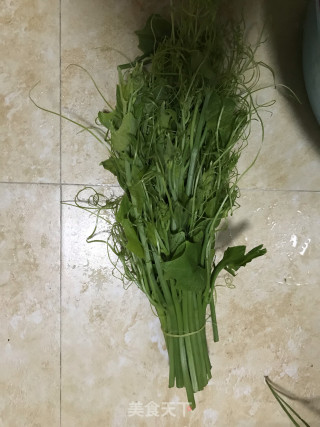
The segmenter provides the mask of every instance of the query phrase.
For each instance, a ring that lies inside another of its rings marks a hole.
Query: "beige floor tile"
[[[290,426],[288,421],[264,383],[264,375],[269,375],[274,381],[303,398],[314,398],[317,414],[294,402],[295,407],[313,424],[319,417],[319,393],[320,369],[318,358],[320,349],[319,324],[318,260],[317,251],[319,246],[318,227],[319,195],[310,193],[244,191],[241,199],[242,207],[235,212],[228,232],[221,233],[218,242],[220,250],[226,245],[246,244],[249,249],[262,242],[269,249],[266,256],[249,264],[234,280],[235,289],[218,288],[218,319],[220,330],[220,343],[212,343],[210,324],[207,331],[212,363],[213,378],[206,390],[197,394],[197,410],[184,416],[182,410],[186,398],[183,390],[167,389],[168,367],[163,338],[158,321],[153,315],[145,297],[133,286],[124,291],[120,281],[112,277],[112,267],[107,257],[106,247],[103,243],[85,244],[85,238],[90,235],[96,219],[76,208],[65,206],[63,217],[64,225],[63,240],[62,395],[62,425],[129,426],[230,426]],[[141,402],[143,411],[151,401],[161,405],[171,402],[176,417],[168,415],[162,417],[130,416],[133,402]],[[64,197],[70,201],[78,189],[74,187],[66,187]],[[220,285],[225,284],[223,276],[219,280]]]
[[[249,38],[252,42],[264,27],[264,42],[258,50],[257,58],[269,65],[273,68],[278,86],[277,90],[271,88],[257,92],[255,98],[260,104],[273,100],[277,101],[272,107],[259,109],[264,123],[264,140],[260,155],[255,165],[241,181],[241,187],[246,188],[316,190],[320,189],[320,180],[318,172],[320,165],[320,128],[310,108],[304,85],[302,69],[302,53],[303,25],[307,1],[301,0],[293,2],[285,0],[280,3],[276,1],[254,0],[246,0],[240,4],[244,7]],[[261,127],[254,123],[249,140],[249,145],[245,151],[239,165],[243,172],[254,158],[261,144]],[[259,87],[272,84],[272,78],[270,73],[262,73],[262,78]],[[290,95],[289,91],[279,85],[283,84],[289,87],[301,101],[300,103]]]
[[[306,402],[290,402],[312,426],[318,425],[320,417],[319,314],[318,269],[320,189],[319,174],[319,130],[308,106],[301,71],[301,42],[302,20],[306,1],[232,0],[234,5],[244,5],[249,39],[253,40],[264,23],[267,39],[257,56],[274,68],[278,82],[289,85],[301,99],[301,105],[289,98],[284,90],[271,88],[257,93],[259,103],[276,98],[276,104],[261,112],[265,128],[265,138],[258,161],[239,184],[242,189],[241,206],[229,222],[229,228],[218,237],[218,255],[227,245],[246,244],[248,249],[263,242],[269,251],[266,256],[251,263],[233,279],[234,289],[227,289],[224,275],[219,280],[217,312],[221,342],[213,344],[210,323],[207,329],[213,378],[204,391],[197,394],[197,410],[183,413],[186,398],[184,390],[168,389],[168,362],[162,332],[146,298],[134,285],[125,290],[120,279],[114,278],[105,243],[85,243],[95,224],[95,216],[63,204],[62,231],[62,333],[60,337],[60,248],[60,188],[54,185],[0,184],[0,427],[58,426],[61,411],[61,427],[190,426],[282,427],[291,425],[264,383],[264,374]],[[27,97],[30,88],[41,79],[32,96],[43,106],[59,112],[59,16],[61,11],[62,112],[73,119],[92,125],[97,112],[106,106],[85,72],[68,64],[80,64],[92,74],[105,97],[113,104],[117,79],[116,65],[125,61],[123,53],[131,59],[138,53],[134,31],[142,26],[150,13],[160,11],[166,3],[153,0],[64,0],[45,3],[28,1],[14,2],[7,0],[1,7],[0,123],[1,129],[0,181],[60,183],[59,118],[36,109]],[[107,157],[107,150],[91,136],[70,123],[62,121],[62,182],[72,184],[112,184],[99,190],[108,194],[119,194],[119,188],[113,176],[104,171],[99,163]],[[254,122],[248,146],[240,162],[240,172],[248,166],[259,148],[261,131]],[[63,200],[71,200],[81,186],[63,185]],[[159,417],[146,417],[146,407],[152,401],[160,406]],[[129,416],[135,402],[141,402],[143,416]],[[175,416],[163,415],[163,408],[169,401]],[[261,85],[271,83],[270,75],[262,74]],[[106,238],[104,223],[96,237]],[[61,409],[60,402],[60,338],[61,342]]]
[[[6,427],[35,426],[49,426],[55,427],[59,425],[59,351],[59,188],[54,186],[17,184],[0,184],[1,197],[0,224],[0,356],[0,425]]]
[[[36,1],[24,0],[19,2],[7,1],[1,2],[0,19],[1,32],[0,53],[1,58],[0,71],[0,125],[1,129],[0,142],[1,149],[0,164],[0,181],[27,182],[59,182],[59,119],[55,116],[44,113],[35,107],[29,100],[29,92],[36,83],[40,80],[38,87],[32,92],[32,96],[43,106],[59,111],[59,1],[55,0],[48,3]]]
[[[151,1],[143,2],[136,0],[114,0],[110,1],[96,0],[90,2],[82,0],[62,0],[62,98],[63,112],[86,125],[94,124],[98,111],[106,107],[104,100],[100,97],[86,73],[75,67],[66,68],[71,64],[77,64],[82,66],[91,73],[105,98],[113,105],[115,100],[115,88],[117,81],[117,66],[128,61],[123,55],[132,59],[138,54],[137,41],[134,31],[143,25],[147,16],[153,11],[161,9],[160,2]],[[62,133],[62,177],[64,183],[90,183],[94,184],[117,183],[112,174],[103,170],[99,163],[108,157],[107,149],[90,135],[84,133],[78,134],[78,129],[70,123],[63,122]]]
[[[213,383],[213,389],[219,389],[220,393],[216,406],[221,408],[221,425],[232,425],[232,421],[238,419],[245,425],[287,425],[285,416],[263,383],[263,376],[268,375],[275,382],[301,398],[311,399],[304,407],[298,402],[290,402],[312,425],[316,425],[320,418],[320,404],[319,395],[320,367],[318,362],[320,347],[319,325],[320,319],[318,307],[320,298],[318,277],[319,273],[318,250],[320,244],[318,235],[319,221],[320,195],[311,193],[243,191],[240,201],[242,207],[236,211],[230,223],[228,232],[221,233],[217,244],[222,248],[227,246],[245,244],[249,249],[263,242],[268,251],[265,256],[247,265],[233,280],[236,289],[218,288],[218,318],[221,342],[217,345],[215,354],[216,378]],[[224,285],[226,280],[221,276],[219,284]],[[231,413],[229,407],[235,408]]]

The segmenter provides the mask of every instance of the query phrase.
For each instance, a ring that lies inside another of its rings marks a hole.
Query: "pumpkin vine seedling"
[[[219,2],[212,0],[183,1],[177,6],[171,6],[171,23],[158,15],[152,15],[142,30],[137,31],[142,55],[132,62],[119,67],[119,81],[116,91],[116,107],[98,113],[98,122],[106,129],[105,141],[110,148],[108,157],[101,165],[115,176],[124,192],[113,208],[117,233],[108,242],[123,264],[123,277],[136,283],[148,298],[159,318],[169,354],[169,387],[185,388],[191,408],[195,408],[194,393],[203,389],[212,376],[205,330],[207,308],[210,307],[214,341],[219,341],[214,296],[217,275],[224,269],[234,276],[238,269],[267,252],[262,244],[247,252],[245,246],[229,247],[218,264],[215,255],[215,237],[221,223],[234,209],[238,195],[239,174],[237,164],[242,149],[246,146],[251,122],[255,118],[261,119],[252,94],[258,81],[260,63],[256,62],[254,56],[255,50],[244,42],[244,26],[240,24],[222,24],[218,12]]]
[[[119,80],[116,90],[116,104],[113,108],[104,98],[107,108],[99,112],[96,123],[100,127],[100,131],[80,125],[108,148],[108,158],[100,164],[114,175],[123,191],[122,196],[109,200],[94,190],[88,210],[97,214],[97,220],[103,219],[103,212],[110,211],[115,219],[109,222],[108,247],[116,257],[115,267],[124,281],[134,282],[149,300],[160,321],[169,357],[169,387],[185,388],[188,400],[192,409],[196,407],[194,393],[204,389],[211,377],[211,367],[206,336],[207,309],[210,310],[214,342],[219,340],[214,294],[218,275],[224,270],[234,276],[240,268],[266,253],[266,249],[261,245],[247,251],[245,246],[228,247],[220,261],[216,260],[215,236],[222,223],[237,207],[239,174],[237,165],[241,152],[247,146],[252,120],[258,120],[263,125],[253,94],[257,89],[261,67],[269,67],[255,59],[256,48],[245,43],[243,23],[224,22],[219,12],[220,0],[182,0],[171,5],[170,22],[159,15],[150,16],[143,29],[136,32],[142,54],[133,61],[117,67]],[[88,241],[95,241],[95,228]],[[75,204],[81,208],[79,193]],[[102,128],[105,136],[100,138]]]

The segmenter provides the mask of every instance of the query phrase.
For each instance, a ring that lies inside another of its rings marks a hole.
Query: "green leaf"
[[[144,251],[139,239],[133,226],[131,222],[127,219],[123,219],[121,223],[121,224],[123,228],[127,239],[127,243],[126,245],[127,249],[133,253],[140,258],[144,259]]]
[[[178,258],[184,253],[186,246],[186,241],[182,241],[177,247],[172,255],[172,258],[170,259],[174,260]]]
[[[122,224],[123,220],[127,218],[129,211],[132,205],[127,195],[125,193],[122,197],[120,205],[118,210],[115,216],[116,220],[117,221]]]
[[[137,121],[133,114],[130,112],[128,112],[128,113],[124,115],[122,123],[120,128],[122,131],[127,133],[133,135],[136,133],[137,129]]]
[[[140,182],[144,175],[148,170],[148,169],[138,156],[136,156],[134,160],[134,164],[132,164],[131,169],[131,174],[132,182],[135,183]],[[129,161],[131,160],[131,163],[132,161],[129,157]]]
[[[170,253],[173,254],[174,254],[179,246],[185,241],[185,234],[183,231],[172,234],[171,233],[169,237]]]
[[[168,109],[164,101],[161,105],[161,107],[159,115],[159,126],[162,128],[170,128],[170,121],[172,120],[173,122],[177,120],[176,117],[176,112],[171,109]]]
[[[221,100],[220,96],[215,92],[212,92],[206,109],[205,112],[205,117],[207,124],[208,129],[210,129],[214,132],[215,132],[218,124],[219,115],[221,110]]]
[[[220,271],[223,267],[227,271],[234,276],[236,271],[241,267],[245,266],[245,265],[253,260],[253,259],[263,255],[267,252],[262,244],[250,250],[247,254],[245,254],[246,246],[242,246],[228,247],[224,254],[222,260],[218,263],[217,267]]]
[[[129,146],[130,142],[130,137],[136,133],[137,127],[137,122],[135,118],[131,112],[124,115],[120,128],[112,133],[111,138],[112,145],[115,151],[125,151],[128,146]]]
[[[143,186],[141,181],[140,181],[135,184],[129,187],[129,189],[134,205],[139,213],[143,212],[142,211],[145,199],[145,195]]]
[[[190,216],[190,213],[186,210],[184,206],[178,202],[177,202],[174,208],[173,215],[173,219],[177,230],[178,229],[183,229],[188,221]]]
[[[100,111],[98,114],[98,119],[101,124],[102,125],[108,129],[110,130],[114,130],[115,128],[113,121],[114,123],[115,116],[119,113],[115,110],[108,112]]]
[[[191,53],[191,69],[194,73],[196,72],[206,78],[212,81],[214,79],[215,75],[213,71],[208,57],[206,57],[205,53],[199,50],[196,50]]]
[[[171,160],[174,154],[174,145],[173,145],[171,140],[168,138],[166,142],[165,148],[163,152],[163,156],[166,163],[170,162],[168,161]],[[168,167],[168,165],[167,163],[167,167]]]
[[[219,130],[220,135],[223,142],[225,145],[227,143],[234,128],[234,124],[235,120],[236,117],[235,112],[236,105],[234,99],[230,98],[225,98],[223,104],[223,111],[221,117],[220,123]]]
[[[112,135],[111,139],[114,150],[119,151],[123,151],[128,147],[130,143],[129,139],[129,135],[125,133],[121,132],[114,132]]]
[[[202,248],[202,244],[186,241],[185,250],[181,256],[173,260],[169,261],[163,263],[164,275],[165,279],[169,280],[174,279],[176,288],[183,290],[201,291],[206,287],[206,270],[200,265],[200,261]]]
[[[165,256],[166,257],[170,256],[170,252],[169,247],[168,238],[166,229],[162,228],[161,226],[157,227],[155,225],[155,230],[157,241],[157,243],[159,243],[161,251],[161,254]]]
[[[106,160],[101,162],[100,165],[102,165],[104,168],[105,169],[109,171],[114,175],[117,176],[118,172],[117,163],[115,159],[116,158],[111,157],[107,159]]]
[[[152,14],[148,19],[144,28],[135,32],[138,37],[139,41],[138,47],[145,55],[149,55],[153,53],[156,49],[158,44],[163,41],[165,37],[169,37],[171,34],[171,24],[161,16],[157,14]]]
[[[153,223],[149,222],[146,225],[146,234],[148,239],[155,248],[157,247],[157,240],[156,233],[156,229]]]
[[[168,206],[164,201],[160,200],[159,199],[158,206],[158,211],[157,213],[161,222],[164,224],[169,223],[171,218],[170,211]]]
[[[217,202],[216,197],[214,197],[212,198],[206,202],[205,207],[205,211],[206,215],[210,218],[212,218],[215,216],[216,210],[216,206]]]
[[[192,240],[195,242],[202,242],[204,234],[204,231],[203,230],[199,230],[195,235],[194,233]]]

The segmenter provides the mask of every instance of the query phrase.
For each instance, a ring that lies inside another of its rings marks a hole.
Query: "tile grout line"
[[[283,188],[285,189],[267,188],[251,188],[239,187],[240,192],[241,191],[259,192],[267,192],[265,193],[272,192],[278,192],[297,193],[320,193],[320,190],[313,190],[293,189],[289,189]]]
[[[24,181],[26,182],[20,181],[21,182],[15,181],[0,181],[0,185],[6,184],[17,185],[38,185],[59,186],[81,186],[86,187],[84,186],[91,187],[101,187],[120,188],[119,184],[111,184],[97,183],[93,184],[91,183],[87,184],[79,183],[71,183],[55,182],[57,183],[51,182],[30,182]]]
[[[61,89],[62,91],[61,74],[61,60],[62,62],[61,56],[62,46],[61,48],[62,32],[62,21],[61,17],[62,13],[61,6],[62,8],[62,0],[59,0],[59,111],[60,115],[59,122],[59,181],[60,203],[60,233],[59,256],[60,271],[59,274],[59,423],[60,427],[62,426],[62,315],[61,310],[62,312],[62,202],[62,136],[62,122],[61,117],[62,107],[61,102],[62,98]]]

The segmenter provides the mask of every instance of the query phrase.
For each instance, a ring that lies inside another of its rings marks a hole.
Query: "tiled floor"
[[[268,89],[261,94],[261,101],[273,97],[277,103],[263,113],[265,137],[260,157],[241,183],[241,208],[234,213],[228,231],[219,236],[219,248],[231,243],[253,245],[264,243],[268,250],[267,255],[239,273],[234,280],[235,289],[219,288],[218,299],[219,343],[213,344],[209,324],[208,335],[213,377],[208,387],[197,395],[197,410],[183,414],[184,391],[167,388],[167,358],[160,328],[145,297],[134,287],[124,290],[119,280],[115,278],[103,244],[85,244],[95,221],[84,212],[60,203],[73,197],[85,184],[100,186],[106,194],[119,191],[115,180],[98,165],[107,155],[104,147],[69,123],[37,109],[29,100],[29,90],[40,81],[31,94],[40,105],[92,124],[96,113],[105,106],[87,75],[77,67],[66,67],[70,64],[79,64],[91,72],[106,97],[113,102],[116,79],[115,65],[124,60],[119,51],[132,58],[137,52],[134,30],[140,27],[150,12],[162,10],[155,0],[54,0],[50,2],[23,0],[19,2],[3,0],[0,9],[1,42],[0,85],[0,207],[0,427],[61,427],[156,426],[280,427],[291,425],[264,384],[264,374],[305,401],[293,401],[294,406],[312,426],[320,426],[320,284],[319,279],[320,129],[312,115],[306,99],[301,72],[301,29],[306,0],[243,0],[249,33],[255,33],[265,23],[268,39],[259,52],[260,58],[275,68],[278,82],[290,85],[300,98],[301,105],[289,97],[284,89]],[[174,416],[161,412],[159,417],[129,416],[134,401],[140,401],[144,410],[151,401],[163,407],[170,401]],[[254,157],[260,144],[260,131],[255,125],[239,167],[243,170]]]

